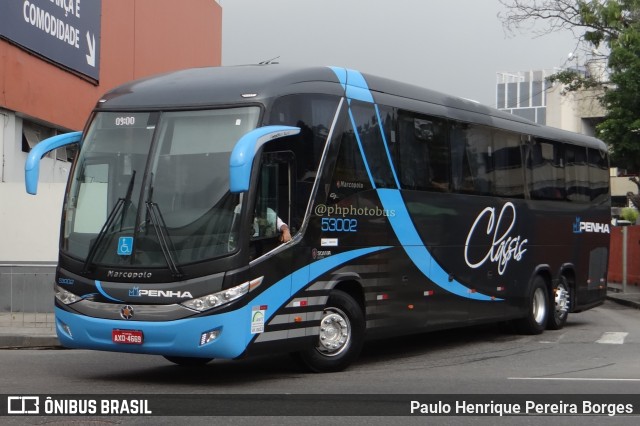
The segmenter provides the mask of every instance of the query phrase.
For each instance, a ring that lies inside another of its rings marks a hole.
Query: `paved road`
[[[215,361],[202,368],[176,367],[160,357],[73,350],[0,350],[0,374],[4,389],[10,389],[12,394],[178,394],[201,398],[205,395],[242,394],[262,395],[315,394],[326,403],[324,395],[372,394],[376,395],[399,394],[551,394],[561,397],[572,394],[638,394],[640,390],[640,310],[628,308],[608,301],[601,307],[572,316],[564,330],[546,332],[539,336],[516,336],[506,328],[485,326],[451,331],[424,334],[369,343],[359,361],[345,372],[321,375],[304,373],[285,355],[271,356],[235,361]],[[257,405],[255,397],[242,401],[241,396],[238,404],[245,404],[247,412]],[[251,424],[252,418],[231,417],[231,424]],[[350,416],[345,424],[372,424]],[[315,416],[306,416],[303,424],[319,424]],[[520,424],[530,424],[531,418],[516,418]],[[258,414],[269,415],[268,404],[259,405],[266,411]],[[580,418],[581,423],[589,423],[596,418]],[[385,424],[384,418],[377,418],[375,424]],[[141,422],[145,420],[127,418],[126,421]],[[446,424],[454,424],[454,419],[448,418]],[[461,425],[471,418],[460,418]],[[329,406],[325,415],[333,414]],[[403,422],[416,420],[408,417]]]

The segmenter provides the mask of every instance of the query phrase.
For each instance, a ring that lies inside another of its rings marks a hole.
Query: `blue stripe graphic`
[[[398,189],[376,189],[384,210],[388,211],[395,211],[397,215],[388,218],[394,232],[405,251],[417,268],[430,280],[443,289],[459,296],[481,301],[503,301],[501,299],[475,292],[456,280],[450,279],[449,275],[433,257],[422,241],[415,227],[399,190],[400,186],[387,144],[384,133],[378,107],[374,102],[373,97],[362,74],[357,71],[335,67],[331,67],[341,84],[345,89],[345,95],[349,98],[371,103],[374,105],[378,122],[387,153],[387,157]],[[376,188],[351,109],[349,106],[349,114],[356,137],[372,186]],[[364,95],[363,90],[369,93]]]
[[[300,290],[327,272],[357,258],[390,248],[388,245],[354,250],[334,255],[301,268],[270,287],[248,304],[238,309],[217,315],[159,322],[147,321],[136,321],[130,322],[89,317],[55,308],[57,334],[63,346],[110,350],[138,353],[152,353],[164,355],[207,357],[232,359],[239,356],[244,352],[254,336],[251,331],[252,308],[256,306],[267,306],[265,323]],[[132,328],[143,331],[145,340],[144,345],[115,345],[112,340],[112,328]],[[205,345],[199,345],[201,333],[214,329],[219,329],[223,332],[217,340]],[[104,293],[98,280],[96,285],[104,296],[114,300]],[[67,333],[63,323],[73,331],[72,336]]]
[[[415,265],[423,274],[440,287],[456,295],[482,301],[488,301],[495,300],[491,297],[480,293],[473,292],[467,287],[455,280],[449,280],[449,275],[438,263],[432,256],[422,241],[412,221],[400,192],[399,190],[389,189],[378,189],[377,192],[384,209],[388,211],[395,210],[396,215],[387,217],[394,231],[405,251]]]
[[[344,89],[346,94],[346,97],[350,99],[359,100],[364,102],[373,103],[373,97],[364,78],[360,72],[353,70],[336,67],[329,67],[333,70]]]
[[[276,311],[282,307],[287,299],[318,278],[327,272],[357,258],[390,248],[390,246],[379,246],[353,250],[333,255],[323,259],[311,263],[308,267],[304,267],[296,271],[273,285],[257,297],[252,303],[255,305],[268,305],[269,309],[265,318],[270,319]]]
[[[95,280],[95,285],[97,289],[100,293],[102,295],[106,298],[113,301],[119,302],[123,302],[122,300],[114,298],[107,294],[105,290],[102,288],[102,284],[101,281],[97,280]]]

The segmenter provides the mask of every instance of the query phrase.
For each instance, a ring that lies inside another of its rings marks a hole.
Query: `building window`
[[[61,133],[65,133],[53,128],[49,127],[24,119],[23,118],[22,133],[22,139],[21,144],[22,151],[27,153],[43,140]],[[77,151],[77,145],[73,145],[71,146],[63,147],[55,150],[47,154],[47,157],[66,162],[72,162]]]

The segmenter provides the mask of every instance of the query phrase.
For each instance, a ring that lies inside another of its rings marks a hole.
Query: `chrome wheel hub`
[[[338,309],[333,308],[324,311],[320,326],[319,343],[317,347],[318,351],[327,356],[334,356],[339,354],[347,347],[350,340],[351,333],[350,324],[348,318],[343,312]]]
[[[537,324],[542,324],[546,316],[546,304],[544,290],[540,288],[537,288],[534,293],[532,310],[534,319]]]
[[[568,312],[570,299],[568,290],[564,286],[560,285],[555,289],[555,293],[554,297],[555,301],[555,309],[557,314],[561,316],[566,314]]]

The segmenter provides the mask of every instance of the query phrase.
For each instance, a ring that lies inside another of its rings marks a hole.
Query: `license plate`
[[[119,344],[126,344],[141,345],[143,342],[143,334],[141,330],[125,330],[113,329],[112,332],[112,342]]]

